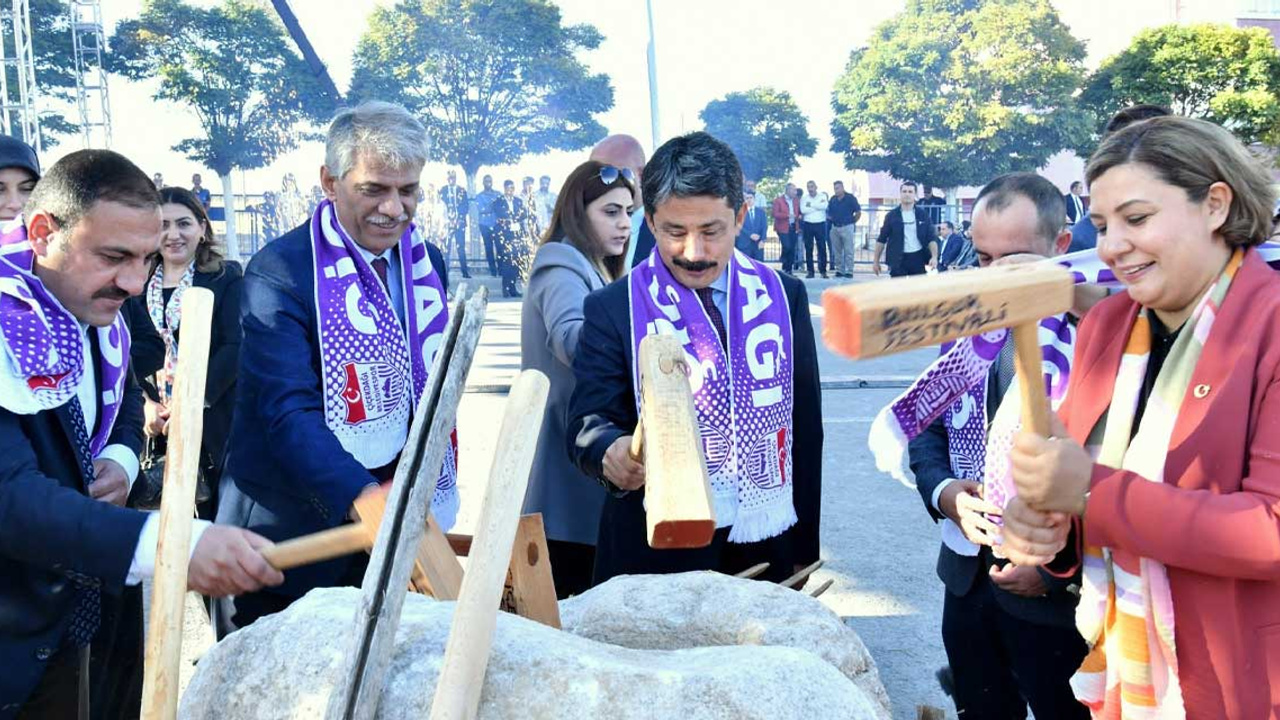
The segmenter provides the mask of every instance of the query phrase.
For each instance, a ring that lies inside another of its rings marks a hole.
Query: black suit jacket
[[[1077,207],[1076,198],[1069,193],[1062,196],[1066,207],[1066,217],[1069,224],[1074,224],[1080,220],[1085,216],[1083,200],[1079,200],[1079,207]]]
[[[205,408],[202,432],[202,462],[205,468],[216,470],[221,468],[234,407],[234,390],[242,335],[240,323],[240,299],[243,280],[243,270],[238,262],[228,260],[218,272],[194,272],[192,286],[209,289],[214,295],[209,361],[206,380]],[[131,347],[131,364],[138,369],[138,381],[147,397],[158,401],[159,393],[153,382],[153,374],[163,366],[163,343],[147,311],[145,295],[131,298],[126,304],[132,328],[144,329],[160,343],[160,358],[151,358],[154,351],[150,343],[142,345],[135,342]],[[180,342],[183,327],[180,323],[174,337]]]
[[[325,423],[314,293],[314,275],[309,224],[304,224],[264,247],[250,261],[244,275],[240,312],[243,337],[236,381],[235,406],[219,498],[218,521],[247,528],[277,542],[345,524],[351,504],[363,487],[376,479],[344,449]],[[350,557],[290,570],[281,586],[263,592],[298,598],[313,588],[334,586],[354,560]],[[446,278],[442,254],[434,245],[428,244],[428,257],[442,280]]]
[[[48,660],[59,648],[74,611],[76,587],[70,578],[75,573],[102,581],[104,614],[122,591],[146,515],[89,498],[70,424],[72,420],[65,406],[31,415],[18,415],[0,407],[0,669],[0,718],[10,717],[25,700],[43,675]],[[108,442],[142,450],[142,395],[130,372],[126,380],[123,402]]]
[[[602,462],[606,450],[619,437],[632,434],[637,421],[633,386],[628,283],[625,277],[587,296],[583,311],[585,319],[573,365],[577,382],[569,405],[568,450],[574,463],[587,476],[603,480]],[[780,274],[787,300],[793,329],[793,501],[799,520],[789,532],[797,564],[806,564],[818,559],[823,434],[820,387],[816,348],[805,287],[799,280]]]
[[[647,219],[643,219],[637,237],[635,250],[632,263],[632,267],[638,265],[650,256],[656,244],[656,239],[649,226]]]
[[[887,213],[881,226],[877,241],[886,245],[886,260],[891,272],[898,273],[904,252],[904,226],[901,205]],[[930,243],[937,244],[938,238],[929,211],[917,205],[913,208],[916,220],[917,236],[922,250],[927,251]]]
[[[1029,622],[1066,627],[1074,627],[1074,612],[1079,597],[1067,588],[1078,583],[1078,577],[1059,578],[1040,569],[1040,575],[1049,593],[1044,598],[1028,598],[1012,594],[991,583],[992,591],[1000,607],[1010,615]],[[944,420],[939,418],[909,444],[909,462],[916,479],[917,488],[929,514],[937,522],[945,518],[932,504],[933,493],[942,481],[956,476],[951,467]],[[991,582],[986,574],[995,560],[989,547],[981,547],[978,556],[961,555],[942,544],[937,563],[937,573],[949,593],[964,597],[980,582]],[[988,375],[987,395],[989,399],[1001,397],[996,381],[996,368],[994,364]],[[987,403],[987,419],[990,424],[999,405],[999,400]],[[1068,548],[1074,547],[1069,541]]]

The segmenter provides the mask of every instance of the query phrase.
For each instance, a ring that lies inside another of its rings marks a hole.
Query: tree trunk
[[[485,258],[479,223],[479,207],[476,197],[475,185],[478,168],[464,168],[466,189],[469,200],[468,221],[469,231],[468,235],[470,239],[467,244],[467,255],[469,259]]]
[[[225,219],[225,242],[227,249],[227,256],[231,259],[241,259],[241,249],[237,238],[236,227],[235,199],[232,173],[229,171],[218,175],[222,183]]]

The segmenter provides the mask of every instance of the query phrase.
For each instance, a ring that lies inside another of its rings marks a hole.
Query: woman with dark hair
[[[163,206],[161,257],[142,295],[130,299],[135,311],[148,317],[165,342],[164,367],[153,377],[139,378],[147,396],[145,429],[148,437],[148,461],[164,456],[170,409],[168,403],[172,387],[172,374],[178,356],[183,295],[191,286],[211,289],[215,299],[206,385],[203,436],[200,462],[202,487],[198,504],[199,517],[212,520],[217,506],[217,488],[233,408],[234,388],[241,334],[239,315],[242,271],[238,263],[225,260],[223,247],[215,240],[210,222],[201,202],[188,189],[167,187],[160,190]],[[151,505],[158,501],[160,488],[152,477],[139,504]]]
[[[566,452],[567,406],[575,384],[572,366],[583,321],[583,303],[588,294],[623,276],[635,198],[635,179],[631,171],[588,160],[567,177],[530,270],[522,312],[522,368],[538,369],[550,378],[551,388],[523,512],[542,512],[547,536],[550,561],[559,598],[580,593],[590,587],[600,515],[606,491],[572,464]]]
[[[1269,171],[1228,131],[1211,123],[1179,117],[1158,117],[1130,125],[1106,138],[1085,169],[1092,199],[1088,215],[1098,231],[1097,255],[1127,288],[1095,306],[1081,323],[1069,391],[1049,438],[1020,433],[1010,459],[1018,494],[1005,509],[1002,549],[1018,565],[1042,565],[1074,539],[1072,556],[1084,566],[1076,625],[1091,649],[1071,683],[1076,695],[1099,718],[1278,718],[1280,710],[1280,282],[1256,248],[1269,236],[1274,195]]]
[[[7,222],[21,215],[25,204],[40,177],[40,168],[36,153],[29,145],[12,137],[0,135],[0,222]]]

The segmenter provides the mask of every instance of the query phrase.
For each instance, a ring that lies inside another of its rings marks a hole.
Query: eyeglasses
[[[604,185],[611,185],[615,183],[620,175],[629,183],[635,185],[635,174],[628,168],[618,168],[613,166],[605,165],[599,170],[599,178]]]

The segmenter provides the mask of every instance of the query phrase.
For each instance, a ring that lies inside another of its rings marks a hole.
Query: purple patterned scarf
[[[326,200],[319,204],[311,221],[311,231],[326,423],[346,450],[367,469],[381,468],[394,460],[403,450],[415,406],[425,387],[448,321],[447,295],[429,257],[425,240],[412,224],[396,246],[404,296],[404,328],[400,323],[388,291],[340,224],[332,201]],[[456,485],[457,451],[455,430],[439,476],[432,512],[443,530],[453,527],[459,503]]]
[[[75,396],[85,374],[83,365],[85,336],[77,319],[65,309],[34,274],[34,256],[27,241],[25,225],[20,217],[0,228],[0,345],[3,361],[0,371],[0,406],[17,414],[33,414],[61,406]],[[98,383],[102,410],[96,429],[91,428],[90,449],[95,458],[107,444],[122,403],[131,336],[123,319],[118,313],[111,325],[94,329],[99,339]]]
[[[737,543],[750,543],[778,535],[798,521],[792,500],[792,439],[793,375],[792,330],[786,295],[776,272],[736,251],[728,268],[727,356],[716,331],[695,293],[676,281],[656,251],[629,273],[629,281],[634,385],[637,407],[640,403],[639,346],[645,335],[663,333],[682,339],[692,373],[690,377],[715,504],[717,527],[731,527],[728,540]]]

